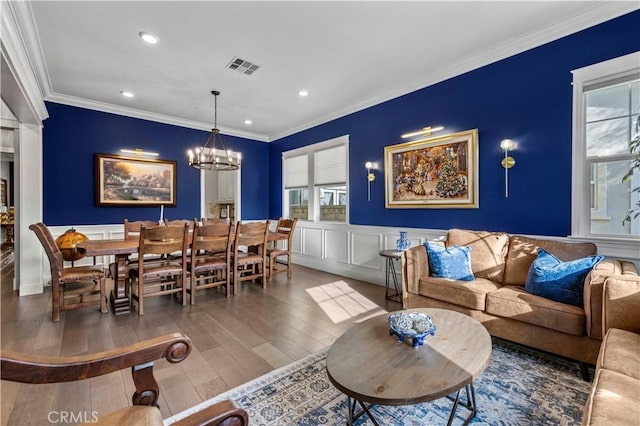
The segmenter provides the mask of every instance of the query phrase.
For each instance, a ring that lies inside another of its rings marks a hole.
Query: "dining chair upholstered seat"
[[[270,221],[264,222],[256,222],[242,223],[239,220],[236,226],[234,242],[232,251],[234,295],[238,292],[239,283],[243,281],[252,281],[257,280],[261,281],[263,288],[266,288],[266,244]],[[248,251],[241,251],[244,249]]]
[[[276,233],[288,236],[285,240],[274,241],[274,247],[267,248],[267,254],[269,269],[269,279],[271,279],[275,273],[287,271],[287,278],[291,279],[291,268],[292,264],[291,259],[291,248],[297,219],[279,218],[277,226]],[[282,268],[276,267],[279,263],[286,266]],[[278,247],[279,241],[282,241],[283,247]]]
[[[103,268],[92,266],[76,266],[64,267],[63,255],[45,223],[37,223],[28,226],[36,235],[43,247],[49,261],[51,274],[52,300],[52,322],[60,321],[60,311],[73,309],[93,305],[99,305],[102,313],[108,312],[106,300],[105,275]]]
[[[87,424],[97,425],[156,426],[164,425],[158,403],[160,399],[160,390],[153,373],[154,360],[165,359],[170,363],[179,363],[188,357],[193,347],[191,340],[185,335],[178,333],[173,333],[97,353],[77,355],[70,357],[54,357],[0,350],[0,374],[3,380],[33,385],[77,381],[119,372],[124,369],[130,369],[135,389],[132,399],[133,406],[123,408],[111,413],[104,413],[95,410],[91,412],[91,417],[87,416]],[[209,425],[214,426],[246,426],[248,422],[248,413],[232,400],[226,399],[191,415],[173,424],[179,426]],[[46,418],[39,420],[34,418],[34,424],[49,424]],[[78,406],[76,412],[82,412],[85,406]]]
[[[190,256],[187,266],[189,277],[189,286],[186,291],[190,294],[190,304],[195,304],[197,290],[215,287],[224,287],[226,296],[230,296],[230,267],[231,249],[233,242],[231,225],[218,223],[209,225],[198,226],[194,227]]]
[[[144,297],[172,294],[178,294],[182,300],[182,304],[186,306],[186,253],[189,242],[188,237],[188,225],[183,226],[156,226],[148,228],[142,226],[139,238],[138,263],[130,266],[129,273],[132,299],[137,302],[139,316],[144,314]],[[142,260],[147,255],[155,255],[163,258],[162,262],[154,262],[150,264]],[[179,253],[177,258],[167,258],[171,253]],[[137,285],[132,285],[135,280]]]

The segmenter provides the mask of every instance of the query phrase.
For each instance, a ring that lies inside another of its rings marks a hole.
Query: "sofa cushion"
[[[484,278],[501,283],[503,282],[504,265],[507,253],[509,238],[506,233],[496,232],[474,231],[455,229],[450,229],[447,235],[446,246],[471,246],[471,264],[473,273],[475,277]]]
[[[503,285],[524,285],[531,265],[536,258],[538,253],[538,248],[541,248],[552,254],[562,261],[567,261],[574,260],[596,254],[597,249],[594,243],[569,243],[557,241],[535,239],[517,235],[509,237],[509,247],[506,259]]]
[[[443,278],[429,277],[421,277],[419,284],[419,290],[421,295],[429,297],[438,300],[477,310],[485,310],[486,294],[499,288],[500,284],[494,282],[483,278],[477,278],[472,281],[460,281]]]
[[[638,402],[640,394],[640,380],[606,369],[601,369],[596,372],[593,385],[583,413],[582,425],[599,426],[605,426],[629,424],[637,424],[640,419],[640,406]]]
[[[536,259],[531,266],[525,284],[526,291],[556,301],[581,307],[585,306],[583,293],[585,278],[592,268],[604,258],[600,254],[566,262],[563,262],[545,250],[540,248]]]
[[[603,368],[621,373],[634,378],[640,380],[640,334],[635,333],[625,330],[613,328],[609,329],[603,340],[596,365],[597,368]]]
[[[487,313],[528,323],[578,336],[585,335],[585,317],[584,310],[578,307],[557,302],[528,293],[521,286],[504,286],[499,289],[488,294],[486,301],[486,309]]]
[[[473,280],[474,278],[471,268],[470,254],[471,248],[467,246],[451,246],[446,248],[440,245],[430,243],[426,241],[425,245],[428,256],[429,268],[431,276],[441,278],[448,278],[456,280],[469,281]]]

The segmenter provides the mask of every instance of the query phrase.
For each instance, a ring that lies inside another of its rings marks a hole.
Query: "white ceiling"
[[[576,1],[508,2],[347,1],[335,2],[208,1],[192,2],[168,1],[116,2],[76,1],[32,1],[30,21],[22,24],[41,86],[47,100],[209,130],[213,121],[213,89],[220,90],[218,123],[223,133],[269,141],[418,89],[637,9],[638,2],[582,2]],[[236,56],[262,66],[250,77],[225,67]],[[143,43],[137,35],[141,31],[154,32],[161,40],[156,46]],[[122,89],[136,93],[131,100],[121,95]],[[310,91],[306,99],[298,96],[300,88]],[[244,119],[252,119],[253,125],[244,125]]]

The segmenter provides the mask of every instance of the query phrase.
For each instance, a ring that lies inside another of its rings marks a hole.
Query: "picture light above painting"
[[[106,154],[95,154],[96,180],[96,202],[98,206],[176,206],[176,162],[168,160],[133,158],[123,156]]]
[[[458,132],[385,147],[385,208],[478,208],[478,128],[465,131]]]

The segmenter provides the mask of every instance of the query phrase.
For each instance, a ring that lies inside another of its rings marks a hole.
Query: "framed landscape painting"
[[[385,208],[478,208],[478,161],[477,157],[478,129],[464,131],[385,147]]]
[[[167,160],[143,159],[104,154],[96,154],[95,160],[96,164],[96,203],[100,206],[158,206],[163,205],[172,206],[176,205],[176,162]]]

